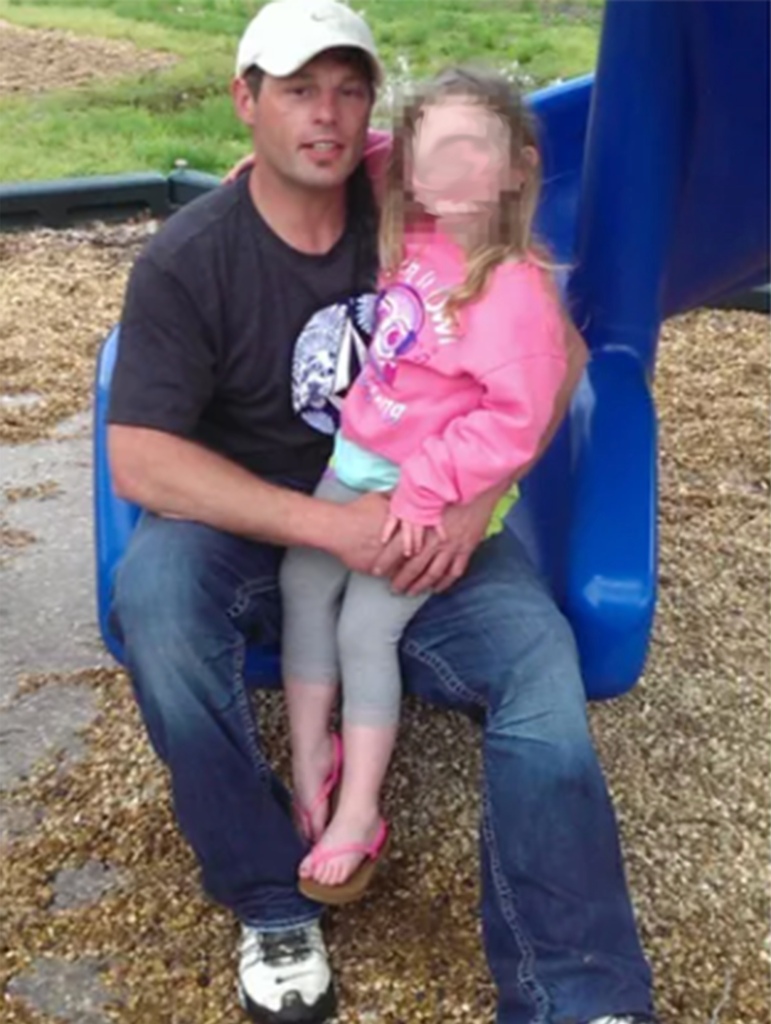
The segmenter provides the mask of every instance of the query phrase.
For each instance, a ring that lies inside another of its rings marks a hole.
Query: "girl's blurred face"
[[[499,204],[501,192],[518,185],[512,179],[509,156],[510,148],[510,133],[508,127],[500,117],[480,103],[461,97],[450,97],[443,101],[432,103],[424,108],[416,128],[412,146],[412,185],[416,200],[431,214],[441,218],[492,212]]]

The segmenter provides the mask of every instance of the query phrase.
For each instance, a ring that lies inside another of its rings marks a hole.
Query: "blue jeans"
[[[484,783],[481,833],[482,921],[488,962],[499,992],[498,1024],[568,1024],[611,1013],[652,1012],[650,972],[640,946],[624,876],[614,815],[588,730],[584,695],[572,633],[514,536],[507,530],[480,546],[465,577],[448,593],[429,600],[409,625],[401,644],[406,690],[436,704],[470,713],[484,722]],[[316,918],[320,909],[296,892],[296,869],[305,849],[291,821],[289,797],[264,759],[242,674],[246,638],[275,643],[281,632],[277,572],[282,550],[221,533],[202,525],[144,515],[117,573],[114,607],[139,705],[155,750],[169,768],[177,819],[199,862],[205,890],[244,921],[275,929]]]

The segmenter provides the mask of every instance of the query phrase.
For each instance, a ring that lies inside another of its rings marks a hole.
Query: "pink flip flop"
[[[333,757],[332,766],[321,787],[309,807],[305,807],[295,800],[293,804],[296,815],[305,834],[313,837],[312,821],[314,813],[323,802],[329,799],[338,786],[342,775],[343,753],[342,741],[339,733],[332,733]]]
[[[310,854],[312,863],[319,864],[339,856],[352,853],[361,853],[365,858],[348,879],[338,885],[328,885],[320,883],[311,878],[299,880],[299,891],[308,898],[321,903],[333,905],[342,905],[359,900],[365,893],[388,847],[389,831],[386,821],[381,817],[375,839],[370,843],[352,843],[324,849],[317,845]]]

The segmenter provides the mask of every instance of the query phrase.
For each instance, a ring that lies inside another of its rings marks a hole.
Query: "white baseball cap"
[[[273,77],[287,77],[324,51],[339,47],[351,47],[361,50],[370,58],[376,83],[382,80],[382,71],[371,31],[363,18],[349,7],[337,0],[273,0],[263,7],[247,27],[238,47],[235,73],[238,77],[254,65]]]

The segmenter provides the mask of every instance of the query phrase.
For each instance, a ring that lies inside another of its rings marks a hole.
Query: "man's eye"
[[[343,95],[348,98],[364,98],[366,94],[366,90],[360,86],[351,86],[343,89]]]

